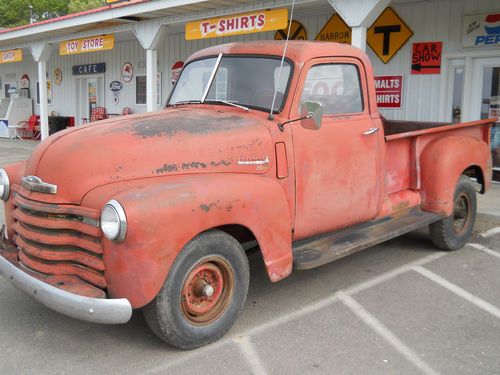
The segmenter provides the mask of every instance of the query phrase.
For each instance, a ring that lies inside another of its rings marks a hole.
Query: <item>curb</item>
[[[477,215],[477,219],[478,221],[495,223],[500,225],[500,214],[493,214],[478,212]]]

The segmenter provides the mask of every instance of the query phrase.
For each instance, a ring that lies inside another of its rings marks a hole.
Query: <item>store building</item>
[[[49,115],[72,117],[77,125],[89,118],[92,107],[104,107],[109,114],[121,114],[126,107],[133,113],[156,110],[162,107],[168,96],[182,63],[193,52],[209,46],[236,41],[262,40],[286,37],[286,32],[275,29],[289,18],[293,10],[292,38],[348,42],[366,50],[373,63],[377,79],[380,110],[383,115],[393,119],[431,121],[465,121],[498,116],[500,111],[500,2],[495,0],[295,0],[250,1],[246,0],[132,0],[110,4],[102,8],[18,28],[0,30],[0,98],[28,97],[32,99],[34,113],[41,116],[43,138],[48,135]],[[260,28],[226,30],[219,38],[203,32],[205,19],[216,23],[218,17],[226,17],[226,21],[247,14],[279,10],[278,23]],[[500,129],[495,128],[492,134],[495,167],[500,168]],[[0,107],[0,128],[2,115]]]

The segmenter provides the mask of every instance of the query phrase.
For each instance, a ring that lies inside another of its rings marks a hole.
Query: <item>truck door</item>
[[[366,74],[359,60],[346,58],[332,59],[332,58],[313,59],[302,71],[298,88],[294,98],[291,114],[291,118],[299,117],[300,105],[305,101],[319,102],[323,109],[322,127],[318,130],[307,130],[296,124],[291,127],[294,148],[296,189],[296,211],[294,239],[298,239],[371,220],[379,213],[383,202],[383,171],[381,161],[381,155],[383,144],[383,130],[371,119],[367,96]]]

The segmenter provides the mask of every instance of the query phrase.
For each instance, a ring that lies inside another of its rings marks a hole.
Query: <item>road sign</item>
[[[351,29],[337,13],[334,13],[332,16],[323,27],[314,40],[321,41],[326,41],[342,43],[349,44],[351,43]]]
[[[382,13],[374,23],[367,31],[367,43],[377,55],[384,63],[388,62],[408,40],[413,34],[411,30],[397,14],[392,8],[388,7]]]
[[[377,107],[382,108],[401,108],[402,104],[402,96],[403,76],[399,75],[395,76],[375,76],[375,87],[376,93]]]
[[[411,74],[440,74],[441,66],[442,46],[442,42],[423,42],[419,43],[414,43],[412,50],[412,57]]]
[[[290,36],[289,40],[307,40],[307,32],[305,26],[301,23],[299,21],[293,20],[290,29]],[[274,39],[277,40],[286,40],[288,29],[288,25],[286,28],[276,31]]]

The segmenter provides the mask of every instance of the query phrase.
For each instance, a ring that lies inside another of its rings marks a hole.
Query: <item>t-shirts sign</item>
[[[382,108],[401,108],[402,104],[402,96],[403,76],[399,75],[391,75],[389,76],[375,76],[375,85],[376,93],[377,107]]]
[[[411,74],[440,74],[441,68],[442,42],[421,42],[413,44],[412,57]]]

